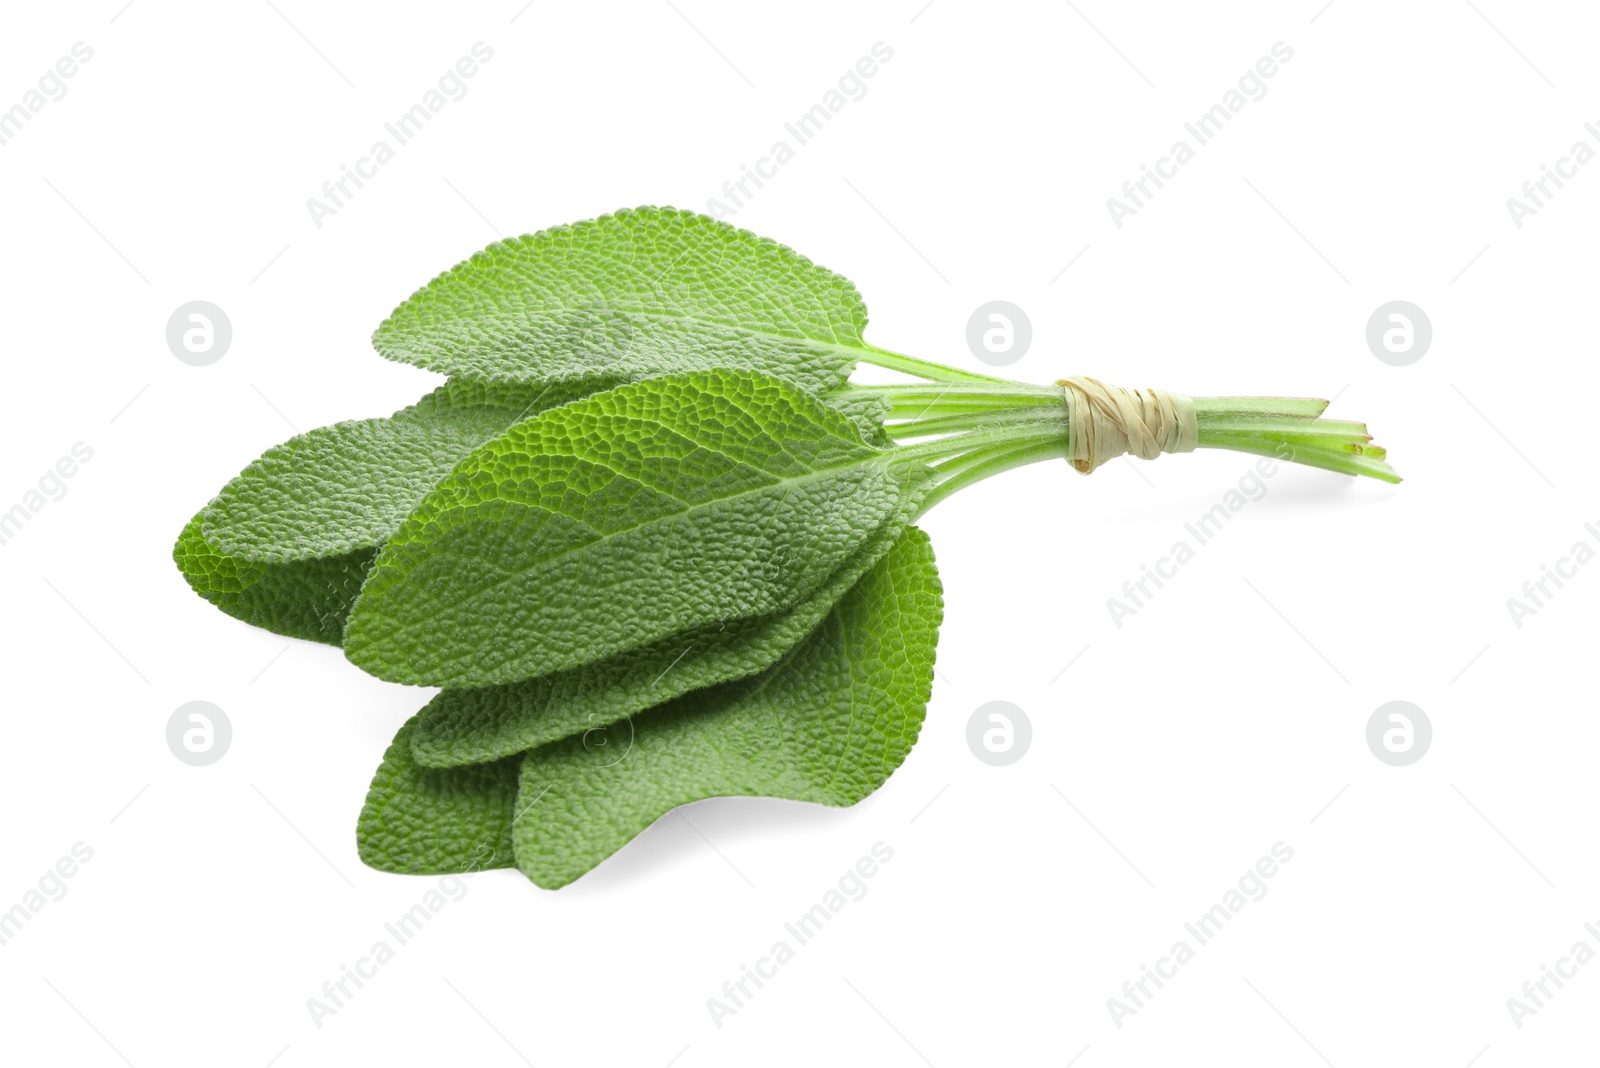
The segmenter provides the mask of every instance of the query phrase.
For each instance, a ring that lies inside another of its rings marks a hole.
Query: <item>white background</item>
[[[1593,1055],[1600,963],[1584,968],[1519,1030],[1505,1004],[1600,921],[1593,656],[1600,565],[1586,567],[1518,630],[1505,603],[1600,520],[1593,480],[1595,245],[1600,166],[1588,166],[1518,230],[1504,203],[1600,120],[1594,13],[1580,4],[1172,3],[739,3],[332,5],[110,0],[8,8],[0,41],[0,106],[10,106],[78,40],[95,50],[67,88],[0,149],[6,372],[0,511],[82,440],[94,456],[0,553],[6,681],[0,910],[18,902],[77,841],[94,856],[0,953],[1,1044],[15,1063],[265,1066],[444,1060],[476,1064],[1055,1064],[1485,1065],[1567,1063]],[[1105,604],[1248,471],[1250,459],[1225,452],[1110,465],[1088,480],[1052,463],[993,479],[929,514],[948,602],[936,686],[919,746],[883,790],[850,811],[745,799],[704,803],[664,820],[591,875],[553,894],[506,870],[482,874],[319,1030],[305,1004],[438,880],[367,871],[356,857],[353,822],[387,741],[425,696],[363,675],[332,648],[285,640],[226,618],[190,593],[168,557],[182,523],[258,452],[302,429],[403,407],[437,380],[374,355],[369,332],[413,288],[492,240],[647,202],[701,209],[880,40],[894,51],[875,78],[732,219],[850,277],[868,298],[876,344],[976,369],[965,324],[979,303],[1005,298],[1032,317],[1033,347],[1004,374],[1040,382],[1075,373],[1202,394],[1338,395],[1331,415],[1367,420],[1407,480],[1400,487],[1286,468],[1136,616],[1114,627]],[[705,1006],[880,839],[895,855],[854,902],[720,1030]],[[304,206],[479,40],[495,52],[467,88],[319,231]],[[1120,231],[1105,205],[1280,40],[1294,50],[1275,78]],[[1226,929],[1119,1030],[1106,1006],[1279,840],[1295,855]],[[176,361],[163,338],[173,308],[198,298],[223,307],[235,333],[224,359],[200,369]],[[989,700],[1014,701],[1033,722],[1032,748],[1009,768],[980,764],[964,741],[968,716]],[[192,769],[166,749],[167,717],[196,698],[225,708],[235,737],[220,763]],[[1387,367],[1366,348],[1368,315],[1394,298],[1426,309],[1435,342],[1414,366]],[[1409,768],[1380,764],[1364,740],[1373,709],[1402,698],[1431,717],[1433,748]]]

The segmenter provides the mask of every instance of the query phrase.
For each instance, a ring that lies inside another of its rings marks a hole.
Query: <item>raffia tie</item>
[[[1186,395],[1156,389],[1130,390],[1105,384],[1091,377],[1075,377],[1058,380],[1055,385],[1063,387],[1068,413],[1070,441],[1068,460],[1078,472],[1088,474],[1107,461],[1127,453],[1148,461],[1162,454],[1192,451],[1198,446],[1198,425],[1194,402]]]

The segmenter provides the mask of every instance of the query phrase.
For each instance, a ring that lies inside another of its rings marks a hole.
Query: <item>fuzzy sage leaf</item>
[[[766,796],[838,806],[853,805],[882,785],[915,745],[931,691],[937,631],[942,619],[942,593],[927,536],[913,527],[880,566],[871,571],[785,659],[761,675],[688,694],[633,719],[630,745],[624,723],[613,730],[615,745],[601,748],[579,735],[524,754],[512,843],[518,867],[541,887],[557,888],[584,874],[674,807],[712,796]]]
[[[842,385],[853,367],[867,312],[853,284],[776,243],[697,214],[669,209],[643,208],[497,243],[440,276],[397,308],[374,334],[373,344],[383,356],[453,375],[540,382],[581,380],[601,388],[649,373],[734,368],[783,375],[818,393]]]
[[[840,806],[854,804],[883,784],[916,742],[930,690],[943,597],[927,536],[913,527],[827,614],[823,622],[776,664],[757,676],[693,692],[617,724],[493,762],[452,768],[426,768],[416,764],[410,751],[416,718],[401,729],[377,772],[359,823],[358,839],[363,860],[376,868],[417,873],[476,870],[492,854],[500,864],[507,839],[516,863],[536,884],[559,888],[586,873],[675,806],[713,796],[762,795]]]
[[[186,524],[173,549],[174,561],[194,591],[232,617],[282,635],[336,645],[341,643],[346,618],[356,599],[376,551],[367,549],[286,563],[265,563],[229,554],[209,543],[202,534],[203,511]]]
[[[921,496],[906,493],[899,509],[813,594],[788,611],[746,620],[710,623],[573,669],[497,687],[443,689],[418,715],[411,740],[416,761],[423,766],[449,766],[489,761],[577,734],[592,732],[690,691],[763,671],[810,632],[865,572],[884,558],[909,525]]]
[[[267,562],[306,560],[379,547],[432,488],[466,455],[522,418],[584,395],[588,391],[576,386],[496,384],[452,380],[390,417],[347,421],[309,431],[268,450],[228,484],[204,512],[204,538],[224,553]]]
[[[389,681],[428,685],[480,686],[511,682],[585,664],[696,626],[784,611],[813,594],[922,483],[914,459],[868,445],[848,419],[796,386],[763,374],[712,371],[654,378],[610,390],[523,421],[467,458],[419,506],[381,550],[346,626],[344,652],[355,664]]]

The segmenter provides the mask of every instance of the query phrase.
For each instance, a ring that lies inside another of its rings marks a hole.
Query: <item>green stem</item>
[[[1382,459],[1353,454],[1342,454],[1329,450],[1283,442],[1256,442],[1237,440],[1216,446],[1233,451],[1258,455],[1351,475],[1364,475],[1393,484],[1401,482],[1401,477]]]
[[[853,397],[876,395],[886,400],[890,409],[885,431],[898,443],[892,447],[896,458],[933,464],[935,482],[919,515],[967,486],[1026,464],[1068,456],[1070,439],[1069,415],[1061,388],[995,381],[951,381],[936,385],[855,386],[844,392]],[[1320,418],[1328,402],[1305,398],[1194,398],[1199,447],[1225,449],[1388,482],[1400,482],[1381,447],[1373,445],[1364,423]]]
[[[1014,440],[978,448],[931,465],[940,480],[946,480],[993,457],[1016,450],[1019,446]]]
[[[1303,437],[1324,437],[1367,441],[1372,439],[1364,423],[1321,419],[1286,419],[1259,417],[1218,416],[1204,418],[1203,423],[1209,433],[1285,434]]]
[[[995,427],[1011,425],[1048,423],[1056,425],[1063,438],[1067,429],[1065,408],[1059,406],[1047,415],[1034,406],[982,410],[966,414],[941,415],[886,424],[885,430],[897,441],[987,427]]]
[[[998,427],[990,426],[910,444],[893,446],[892,451],[897,459],[931,462],[959,457],[985,448],[1055,441],[1065,448],[1065,421],[1053,422],[1034,422]]]
[[[967,487],[992,476],[1029,464],[1045,460],[1064,459],[1067,453],[1067,443],[1062,439],[1001,447],[982,451],[968,458],[946,477],[941,477],[923,501],[918,513],[918,519],[943,500]],[[942,476],[946,469],[942,465],[937,469]]]
[[[919,383],[867,386],[852,384],[829,395],[846,400],[878,398],[889,404],[890,419],[914,419],[927,414],[961,414],[1032,406],[1037,407],[1059,405],[1062,399],[1060,388],[1010,384],[994,386],[984,384],[925,384]]]
[[[1201,446],[1279,457],[1311,466],[1393,482],[1401,479],[1386,462],[1384,449],[1372,446],[1364,423],[1320,419],[1329,402],[1315,398],[1223,397],[1194,399]],[[1029,385],[949,367],[869,345],[849,349],[858,360],[939,385],[914,384],[848,388],[851,394],[875,393],[889,401],[888,431],[897,440],[939,434],[972,434],[1010,424],[1021,428],[1031,422],[1024,410],[1046,408],[1062,400],[1060,387]],[[922,455],[946,458],[960,454],[963,446],[928,442]],[[1030,447],[1018,445],[1014,451],[1027,454]]]
[[[1365,423],[1320,419],[1328,402],[1298,398],[1196,398],[1199,446],[1266,456],[1351,475],[1363,475],[1396,484],[1401,478],[1385,460],[1386,450],[1373,445]]]
[[[1330,404],[1326,400],[1306,398],[1252,397],[1198,397],[1193,399],[1197,412],[1200,416],[1234,414],[1281,417],[1318,418]]]
[[[858,359],[886,369],[896,371],[931,381],[996,383],[1008,385],[1019,385],[1005,380],[965,371],[878,348],[874,346],[867,345],[860,348],[851,347],[848,351]]]

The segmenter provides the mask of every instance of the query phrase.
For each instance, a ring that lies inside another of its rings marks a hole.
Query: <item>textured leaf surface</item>
[[[345,622],[376,552],[409,513],[458,461],[520,419],[589,393],[578,385],[525,386],[454,381],[443,385],[412,406],[386,418],[350,421],[314,430],[271,449],[226,486],[220,495],[186,526],[174,548],[174,559],[193,590],[231,616],[283,635],[340,645]],[[863,434],[879,440],[884,406],[874,398],[828,401],[855,421]],[[216,536],[207,538],[206,523]]]
[[[425,873],[467,870],[489,853],[500,863],[507,834],[519,867],[541,886],[557,888],[587,872],[675,805],[724,794],[774,796],[834,805],[851,805],[880,786],[906,756],[918,736],[929,694],[943,599],[930,545],[922,532],[914,527],[832,610],[823,624],[779,663],[760,675],[688,694],[627,721],[490,763],[448,768],[420,768],[409,757],[416,716],[398,732],[375,778],[360,820],[358,836],[363,860],[385,870]],[[507,780],[520,782],[514,797],[507,793]]]
[[[496,243],[442,275],[408,299],[374,332],[373,345],[386,357],[454,375],[548,381],[584,378],[601,388],[652,373],[740,367],[784,376],[818,393],[842,385],[851,370],[868,316],[854,285],[782,245],[702,215],[668,208],[639,208]]]
[[[714,796],[743,795],[770,796],[840,806],[853,804],[877,789],[902,762],[918,737],[929,696],[943,598],[930,545],[921,531],[915,528],[832,609],[822,625],[775,666],[760,675],[689,694],[605,731],[606,746],[581,735],[524,754],[512,841],[518,867],[540,886],[558,888],[586,873],[675,806]]]
[[[563,672],[496,687],[442,690],[421,712],[413,736],[414,757],[427,766],[448,766],[486,762],[608,725],[687,692],[756,673],[767,668],[818,625],[826,614],[863,574],[886,556],[913,518],[920,494],[904,494],[899,511],[884,522],[864,546],[810,597],[788,612],[741,621],[709,624]]]
[[[202,533],[202,511],[187,524],[174,547],[174,561],[195,592],[235,618],[281,635],[339,645],[345,622],[377,551],[369,548],[317,559],[280,564],[259,562],[229,555],[206,541]]]
[[[517,424],[467,458],[424,501],[382,548],[344,633],[346,655],[361,667],[390,681],[447,686],[491,686],[566,670],[694,627],[784,611],[813,594],[924,482],[920,468],[865,443],[851,421],[793,384],[761,374],[715,371],[647,379],[551,410]]]
[[[309,431],[269,450],[228,484],[203,513],[206,541],[232,555],[272,562],[312,559],[379,547],[418,503],[461,459],[523,417],[583,396],[588,391],[572,384],[497,385],[452,381],[390,417],[348,421]]]
[[[358,852],[364,863],[379,870],[413,874],[455,873],[512,866],[511,830],[514,821],[519,758],[443,771],[419,767],[412,762],[410,736],[416,721],[415,716],[397,733],[376,773],[357,824]]]

